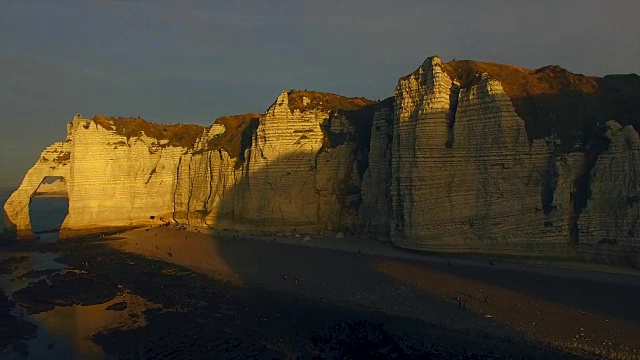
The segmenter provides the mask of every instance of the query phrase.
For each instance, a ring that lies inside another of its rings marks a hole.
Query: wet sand
[[[78,271],[115,286],[108,302],[91,306],[101,320],[99,328],[85,326],[76,337],[85,339],[99,348],[103,356],[143,358],[151,357],[206,358],[342,358],[350,355],[358,357],[441,358],[639,358],[640,310],[640,278],[635,276],[525,265],[513,262],[431,256],[403,251],[372,240],[256,237],[177,230],[168,226],[126,232],[116,237],[64,242],[55,246],[66,269]],[[104,287],[94,293],[78,295],[67,304],[54,310],[86,308],[75,299],[105,298]],[[130,304],[137,315],[118,317],[107,306],[123,302]],[[32,296],[19,297],[23,309],[36,308],[30,299],[41,293],[31,284]],[[66,282],[54,281],[56,288],[73,287],[74,279]],[[465,309],[459,308],[456,297],[466,298]],[[36,316],[45,317],[52,312],[43,312]]]

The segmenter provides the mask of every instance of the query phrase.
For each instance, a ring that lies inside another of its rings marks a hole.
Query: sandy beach
[[[625,274],[552,266],[504,260],[429,255],[405,251],[372,239],[332,239],[309,236],[270,237],[163,226],[134,230],[115,235],[47,244],[47,249],[55,253],[66,272],[49,274],[50,285],[37,288],[38,281],[13,291],[12,300],[41,320],[53,311],[91,307],[103,323],[97,328],[85,325],[75,337],[101,350],[100,357],[255,358],[377,358],[593,358],[640,359],[640,278],[630,269]],[[124,308],[124,316],[109,318],[113,304]],[[19,245],[21,252],[42,251],[42,245]],[[7,345],[7,354],[13,354],[16,343]],[[9,276],[17,277],[20,271],[14,269]]]
[[[640,315],[640,276],[581,270],[466,258],[450,258],[412,253],[393,247],[389,244],[360,239],[337,239],[294,237],[255,237],[228,234],[219,241],[211,241],[212,235],[165,228],[129,232],[122,241],[114,241],[114,246],[126,251],[162,259],[235,284],[253,284],[272,290],[370,308],[451,328],[501,333],[500,325],[565,350],[615,357],[616,352],[632,355],[640,348]],[[458,311],[456,298],[461,296],[467,299],[465,312]],[[281,277],[286,275],[294,281],[282,281]]]

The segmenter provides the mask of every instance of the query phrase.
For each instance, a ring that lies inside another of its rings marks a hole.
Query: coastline
[[[634,310],[640,300],[640,277],[599,271],[570,269],[473,256],[434,255],[412,252],[370,239],[305,236],[263,236],[182,226],[148,226],[135,229],[120,228],[98,234],[89,232],[57,243],[17,242],[18,251],[34,251],[33,256],[44,250],[56,252],[65,272],[53,271],[45,277],[54,286],[34,287],[33,283],[22,290],[18,303],[31,311],[46,311],[32,321],[56,322],[57,314],[89,314],[105,321],[101,329],[85,325],[81,334],[86,348],[102,347],[104,356],[129,356],[140,348],[157,357],[177,351],[195,355],[193,346],[181,342],[186,333],[198,337],[197,345],[220,357],[269,355],[278,358],[291,354],[328,351],[322,343],[309,343],[309,339],[319,337],[331,342],[355,336],[349,328],[373,336],[375,344],[368,342],[363,346],[374,351],[388,351],[388,345],[405,355],[412,351],[421,351],[435,358],[466,358],[463,353],[496,358],[639,358],[640,315]],[[118,316],[120,323],[107,322],[109,307],[123,306],[137,321],[135,327]],[[289,330],[292,343],[282,344],[272,335]],[[64,302],[48,304],[57,292],[66,293]],[[44,351],[28,340],[28,348],[40,355]],[[268,349],[256,350],[250,344],[268,342]],[[170,330],[176,325],[184,334],[175,338]],[[456,297],[465,297],[465,309],[459,308]],[[220,339],[240,344],[230,349]],[[182,328],[182,324],[203,324],[194,328]],[[149,340],[143,343],[132,341],[140,336]],[[383,350],[376,348],[377,343],[386,344]],[[29,273],[11,273],[19,278]],[[56,291],[49,296],[42,292]]]
[[[120,239],[109,241],[110,245],[121,251],[132,253],[186,267],[191,270],[239,286],[257,286],[264,289],[371,309],[378,309],[389,314],[415,319],[458,331],[474,329],[489,330],[492,324],[504,327],[533,340],[576,354],[595,354],[608,357],[614,352],[634,355],[640,344],[635,334],[640,333],[640,317],[626,314],[640,301],[640,277],[633,275],[506,262],[491,263],[485,259],[464,257],[452,258],[408,252],[385,243],[368,243],[359,239],[342,239],[334,241],[324,238],[276,237],[206,233],[201,230],[177,230],[171,227],[156,227],[125,232]],[[478,318],[459,320],[455,297],[461,294],[468,298],[468,311]],[[287,274],[296,284],[283,284],[282,277]],[[341,289],[321,289],[332,282]],[[254,256],[260,256],[261,266],[254,264]],[[333,269],[327,269],[322,264],[330,260]],[[384,285],[389,281],[397,282],[393,285]],[[389,294],[394,294],[391,304]],[[313,281],[301,284],[315,277]]]

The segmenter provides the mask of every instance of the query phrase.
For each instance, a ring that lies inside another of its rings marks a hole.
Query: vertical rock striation
[[[218,136],[227,136],[227,130],[212,135],[211,130],[196,142],[195,147],[181,158],[178,168],[174,220],[195,225],[215,226],[257,232],[277,233],[341,231],[346,227],[354,231],[357,218],[357,206],[352,206],[354,194],[359,198],[360,177],[357,173],[356,129],[348,118],[350,114],[338,112],[358,109],[370,102],[359,98],[347,98],[331,94],[297,91],[283,92],[263,115],[256,115],[254,126],[242,125],[245,141],[243,148],[229,149],[219,144],[209,144]]]
[[[392,218],[392,200],[391,191],[392,179],[391,162],[392,150],[394,109],[393,104],[394,98],[389,98],[384,101],[379,108],[375,110],[372,116],[372,120],[367,169],[363,175],[361,190],[362,203],[359,209],[358,219],[360,231],[363,235],[388,241],[390,234],[390,226]]]
[[[610,121],[606,123],[607,129],[608,149],[599,155],[592,170],[588,173],[589,189],[589,199],[578,220],[578,239],[582,252],[589,258],[597,260],[612,262],[619,262],[640,267],[640,241],[638,237],[640,233],[640,137],[631,125],[623,127],[615,121]]]
[[[524,121],[518,116],[510,99],[503,89],[501,83],[485,73],[478,73],[462,87],[459,79],[450,77],[440,59],[434,56],[428,59],[417,71],[401,79],[397,88],[392,157],[393,177],[392,189],[394,220],[391,233],[393,242],[399,246],[421,250],[456,252],[474,252],[530,255],[536,252],[552,255],[561,249],[563,255],[570,251],[567,235],[571,219],[571,204],[567,200],[579,161],[555,156],[556,143],[549,138],[529,142]],[[557,190],[567,191],[556,195]]]

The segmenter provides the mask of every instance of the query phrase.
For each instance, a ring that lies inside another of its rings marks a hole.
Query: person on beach
[[[459,308],[466,308],[466,299],[464,297],[458,296],[457,299]]]

